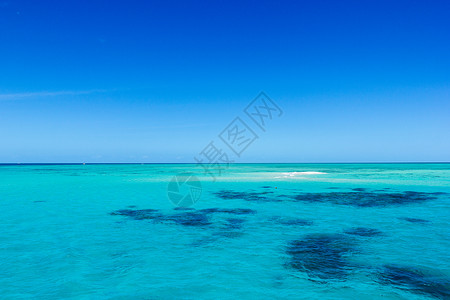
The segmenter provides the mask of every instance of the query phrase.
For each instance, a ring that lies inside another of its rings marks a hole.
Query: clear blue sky
[[[189,162],[237,116],[245,117],[242,110],[260,91],[264,91],[283,109],[284,114],[269,124],[266,133],[254,129],[260,137],[235,161],[242,162],[309,162],[450,161],[450,1],[138,1],[24,1],[0,0],[0,162]]]

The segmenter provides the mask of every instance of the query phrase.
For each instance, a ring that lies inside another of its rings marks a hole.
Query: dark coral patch
[[[431,296],[440,299],[450,299],[450,279],[440,276],[425,274],[417,269],[391,265],[387,265],[379,272],[378,277],[380,283],[416,293]]]
[[[221,209],[217,208],[206,208],[208,209],[203,209],[199,210],[199,212],[207,214],[216,213],[220,212]]]
[[[218,213],[238,215],[256,214],[256,210],[241,208],[209,208],[200,210],[182,209],[180,213],[174,214],[164,215],[155,209],[143,209],[139,210],[127,209],[118,210],[110,213],[110,215],[116,215],[125,216],[137,220],[153,220],[154,222],[165,223],[174,223],[186,226],[204,226],[211,225],[210,218],[212,214]],[[230,222],[234,222],[235,226],[239,222],[237,218],[235,221],[227,221]]]
[[[400,220],[404,220],[411,223],[420,223],[424,224],[426,223],[430,223],[430,221],[428,220],[416,218],[404,217],[403,218],[399,218]]]
[[[346,205],[360,207],[379,207],[420,203],[425,201],[437,199],[443,193],[430,193],[410,191],[402,192],[368,192],[362,188],[356,188],[349,192],[335,192],[313,193],[299,193],[292,195],[269,195],[273,193],[266,191],[261,193],[255,192],[244,192],[228,190],[224,190],[214,193],[217,197],[227,200],[231,199],[235,199],[258,202],[278,202],[290,199],[295,201],[299,201],[317,203],[329,203],[341,205]]]
[[[448,193],[442,192],[434,192],[430,194],[437,195],[448,195]]]
[[[209,208],[205,209],[202,209],[198,212],[210,214],[211,213],[220,213],[233,214],[240,215],[251,214],[255,214],[256,212],[255,210],[242,208]]]
[[[189,210],[196,210],[194,208],[188,207],[175,207],[174,210],[180,210],[184,211]]]
[[[236,218],[230,218],[225,221],[227,221],[226,228],[232,230],[234,230],[241,229],[243,224],[245,221],[244,219]]]
[[[261,192],[258,194],[263,195],[272,194],[275,192],[271,191],[263,191],[265,192]]]
[[[341,205],[346,205],[360,207],[381,207],[395,205],[401,205],[419,203],[429,200],[437,199],[436,195],[428,193],[407,191],[402,193],[384,193],[362,192],[339,192],[317,193],[303,193],[291,196],[294,200],[299,201],[315,203],[329,203]]]
[[[172,221],[176,223],[177,224],[187,226],[206,226],[211,224],[211,223],[208,216],[202,213],[194,212],[184,212],[186,213],[182,213],[165,217],[165,220]]]
[[[345,280],[353,267],[351,263],[347,260],[347,256],[351,254],[354,250],[351,242],[346,236],[339,234],[322,234],[318,235],[309,235],[302,239],[293,241],[288,245],[287,252],[291,257],[289,266],[303,272],[306,272],[310,277],[325,280]]]
[[[351,228],[347,230],[344,231],[346,234],[353,235],[368,237],[370,237],[377,236],[382,234],[382,232],[376,229],[370,228],[361,227],[357,227],[355,228]]]
[[[230,219],[226,219],[226,223],[224,227],[213,235],[230,238],[234,238],[242,236],[242,227],[246,220],[245,219],[235,218],[228,218]]]
[[[276,217],[272,217],[270,220],[274,222],[282,225],[291,226],[309,226],[313,225],[313,222],[308,220],[294,218],[290,218],[277,216]]]
[[[162,215],[155,209],[143,209],[139,210],[127,209],[121,209],[123,210],[118,210],[111,213],[109,214],[112,215],[117,215],[126,216],[136,220],[153,219],[157,219],[162,217]]]
[[[122,209],[109,213],[112,215],[117,215],[126,216],[135,220],[153,220],[157,222],[173,222],[177,224],[188,226],[204,226],[210,224],[208,216],[202,213],[191,212],[187,212],[171,215],[166,216],[161,214],[158,210],[152,209],[144,209],[138,210],[126,209]]]
[[[232,199],[236,199],[248,201],[263,202],[276,202],[281,200],[271,197],[267,196],[267,195],[272,193],[273,192],[268,192],[266,191],[261,193],[255,192],[242,192],[227,190],[222,190],[213,194],[222,199],[228,200]]]

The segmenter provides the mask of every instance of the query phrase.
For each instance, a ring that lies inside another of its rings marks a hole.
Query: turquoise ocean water
[[[186,164],[146,164],[115,165],[0,165],[0,298],[5,299],[343,299],[450,299],[450,164],[235,164],[222,173],[215,182],[197,166]],[[201,198],[190,208],[176,208],[168,198],[168,184],[173,176],[181,172],[193,172],[202,183]]]

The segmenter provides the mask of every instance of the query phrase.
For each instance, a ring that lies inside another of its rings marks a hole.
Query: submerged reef
[[[290,218],[286,217],[275,216],[275,217],[270,218],[270,222],[271,221],[278,224],[290,226],[309,226],[313,225],[313,222],[308,220],[294,218]]]
[[[246,192],[227,190],[222,190],[214,193],[213,194],[220,198],[225,200],[236,199],[248,201],[263,202],[277,202],[282,201],[272,196],[273,192],[269,191],[259,192]]]
[[[236,230],[238,229],[242,229],[243,224],[246,220],[245,219],[237,218],[230,218],[226,219],[227,224],[226,225],[226,229]]]
[[[296,201],[315,203],[331,203],[341,205],[346,205],[360,207],[380,207],[396,205],[403,205],[408,204],[421,203],[425,201],[437,199],[436,193],[415,192],[411,191],[392,193],[358,192],[354,191],[352,192],[337,192],[315,193],[301,193],[290,197]]]
[[[402,220],[412,223],[420,223],[424,224],[426,223],[430,223],[430,221],[428,220],[416,218],[404,217],[398,219]]]
[[[174,210],[180,210],[184,211],[189,210],[196,210],[194,208],[188,207],[183,207],[179,206],[181,207],[175,207]]]
[[[341,234],[312,234],[306,236],[302,239],[291,241],[288,246],[286,251],[290,258],[289,266],[297,270],[307,273],[309,277],[314,279],[329,280],[345,280],[354,266],[346,258],[355,251],[352,241],[346,236]]]
[[[251,209],[237,208],[206,208],[208,209],[203,209],[199,210],[199,212],[208,214],[213,213],[219,213],[232,214],[241,215],[250,214],[254,214],[257,212],[256,211]]]
[[[239,237],[243,235],[243,225],[246,221],[245,219],[239,218],[227,218],[225,223],[219,230],[214,232],[213,236],[217,237],[234,238]]]
[[[212,214],[248,215],[253,214],[257,214],[255,210],[243,208],[209,208],[207,209],[198,210],[192,209],[181,209],[181,211],[175,214],[164,214],[155,209],[122,209],[110,213],[110,215],[118,215],[127,217],[136,220],[152,220],[158,223],[173,223],[185,226],[207,226],[212,224],[211,219]],[[239,223],[238,219],[229,218],[227,223],[234,223],[235,225]],[[180,211],[177,207],[175,211]]]
[[[363,192],[367,190],[366,188],[355,188],[351,189],[354,191],[358,191]]]
[[[117,215],[126,216],[133,219],[138,220],[155,219],[162,218],[162,216],[157,209],[122,209],[110,213],[110,215]]]
[[[167,216],[165,217],[164,221],[172,221],[176,223],[177,224],[187,226],[204,226],[211,225],[210,218],[206,215],[202,213],[188,211],[190,212],[186,212],[178,214]]]
[[[351,228],[344,231],[344,233],[351,235],[367,237],[370,237],[382,235],[382,232],[376,229],[371,228],[359,227],[354,227],[356,228]]]
[[[348,192],[334,192],[312,193],[300,193],[288,195],[274,195],[273,192],[251,192],[227,190],[221,190],[212,194],[224,200],[231,200],[235,199],[247,201],[260,202],[269,202],[292,201],[315,203],[330,203],[340,205],[345,205],[359,207],[380,207],[421,203],[427,201],[437,199],[439,195],[443,195],[446,193],[436,192],[431,193],[410,191],[400,192],[370,192],[363,188],[355,188]]]
[[[442,276],[427,274],[414,268],[401,266],[387,265],[378,273],[378,279],[381,284],[388,285],[401,289],[413,292],[417,294],[421,294],[434,297],[438,299],[450,299],[450,279]]]

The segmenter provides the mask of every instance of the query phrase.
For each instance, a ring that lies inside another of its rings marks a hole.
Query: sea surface
[[[200,167],[188,164],[88,164],[84,165],[0,165],[0,299],[450,299],[450,164],[235,164],[215,176],[215,180]],[[192,202],[180,207],[168,198],[168,186],[176,174],[194,173],[202,187],[194,190],[189,184],[178,181],[179,191],[171,190],[172,195],[189,196]]]

